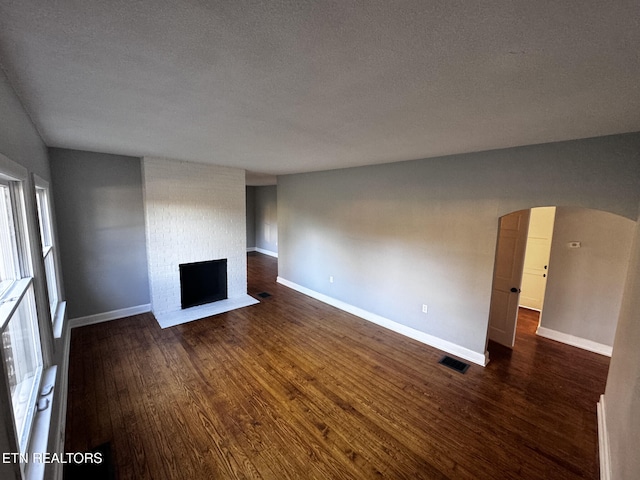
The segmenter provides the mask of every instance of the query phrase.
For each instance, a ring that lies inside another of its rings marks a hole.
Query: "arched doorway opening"
[[[528,232],[536,209],[521,210],[500,217],[488,332],[487,349],[490,348],[489,340],[513,349],[517,345],[516,330],[519,307],[533,308],[541,312],[536,332],[538,335],[598,353],[610,356],[628,267],[635,222],[615,214],[581,207],[558,207],[554,210],[549,252],[546,262],[536,266],[535,272],[530,264],[528,278],[525,277],[525,258],[536,249],[542,248],[540,243],[533,243]],[[531,298],[523,298],[522,287],[529,288],[534,275],[544,276],[544,288],[539,308],[532,304]],[[537,255],[538,262],[545,262],[545,255]],[[540,232],[535,231],[533,237],[540,237]]]

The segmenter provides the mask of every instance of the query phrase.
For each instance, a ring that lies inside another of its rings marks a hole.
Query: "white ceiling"
[[[90,0],[0,0],[0,62],[48,146],[141,156],[150,155],[233,166],[268,174],[281,174],[396,161],[634,131],[640,130],[640,1],[602,1],[514,0],[483,2],[433,1],[264,0],[260,1]]]

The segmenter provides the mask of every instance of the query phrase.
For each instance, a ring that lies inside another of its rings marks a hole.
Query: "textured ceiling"
[[[279,174],[397,161],[640,130],[640,1],[576,1],[516,0],[484,2],[429,1],[329,1],[287,0],[265,1],[83,0],[0,0],[0,62],[48,146],[141,156],[151,155],[240,167],[256,172]]]

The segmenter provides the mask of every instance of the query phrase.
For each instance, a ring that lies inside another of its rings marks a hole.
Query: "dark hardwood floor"
[[[84,451],[109,441],[119,479],[225,479],[248,478],[279,479],[557,479],[598,478],[596,403],[603,392],[610,359],[535,336],[536,312],[521,311],[515,350],[490,344],[491,363],[485,368],[473,364],[464,376],[437,363],[443,353],[276,284],[277,260],[260,254],[249,254],[249,294],[270,293],[259,305],[162,330],[150,313],[72,330],[66,445],[66,452]]]

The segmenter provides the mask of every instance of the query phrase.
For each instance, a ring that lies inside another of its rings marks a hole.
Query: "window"
[[[59,301],[59,295],[56,271],[56,262],[52,230],[52,224],[48,188],[38,185],[43,185],[47,183],[36,178],[36,204],[38,215],[40,234],[42,243],[46,282],[49,300],[49,305],[52,321],[56,320],[56,312]]]
[[[19,276],[19,266],[16,251],[17,251],[13,218],[10,196],[9,182],[0,178],[0,296],[6,291]]]
[[[0,380],[0,404],[3,408],[0,423],[13,421],[13,428],[4,424],[5,431],[13,432],[11,449],[23,455],[29,451],[44,365],[43,354],[36,303],[37,290],[35,285],[32,244],[29,229],[35,230],[35,225],[28,226],[25,193],[28,179],[26,170],[0,155],[0,320],[1,354],[0,370],[5,378]],[[28,465],[21,464],[23,476]],[[35,210],[31,215],[35,218]]]
[[[18,437],[18,445],[22,454],[26,451],[33,418],[43,365],[32,284],[30,280],[16,284],[17,294],[22,295],[19,301],[11,302],[15,304],[12,314],[8,318],[2,332],[2,353],[9,385],[15,426]]]

